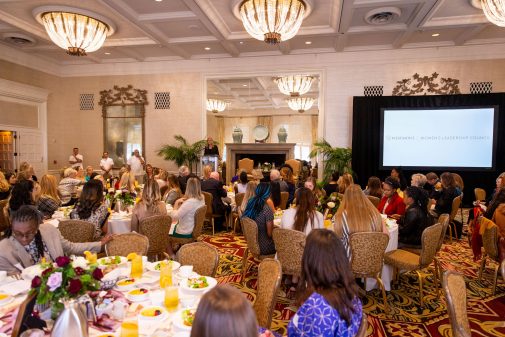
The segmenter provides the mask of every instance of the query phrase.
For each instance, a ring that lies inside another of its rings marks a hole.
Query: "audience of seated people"
[[[405,211],[405,205],[402,198],[399,195],[397,191],[400,186],[399,182],[396,178],[389,176],[391,177],[387,177],[383,183],[383,196],[380,202],[377,207],[380,213],[384,214],[395,219],[399,219],[401,215],[403,215]]]
[[[404,196],[403,200],[406,206],[406,212],[398,219],[399,229],[398,247],[421,248],[421,239],[422,233],[425,229],[433,224],[433,218],[429,213],[427,207],[429,198],[428,197],[428,193],[421,188],[416,186],[408,186],[404,192]]]
[[[142,220],[151,216],[158,215],[166,215],[167,213],[165,203],[161,200],[161,196],[159,186],[157,182],[153,179],[144,179],[144,188],[142,192],[140,201],[135,205],[132,212],[131,223],[131,230],[139,233],[139,225]]]

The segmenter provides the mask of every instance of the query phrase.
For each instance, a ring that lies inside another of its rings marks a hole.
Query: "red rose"
[[[77,275],[79,276],[84,274],[85,272],[85,270],[83,268],[79,267],[75,267],[74,270],[76,274]]]
[[[66,256],[61,256],[56,258],[56,263],[58,267],[64,267],[70,263],[70,258]]]
[[[42,281],[40,277],[39,276],[35,276],[32,280],[31,285],[32,288],[37,288],[41,285]]]
[[[82,284],[80,280],[78,279],[72,279],[69,281],[68,292],[75,295],[76,294],[82,289]]]
[[[101,280],[103,277],[104,276],[102,270],[99,268],[95,268],[93,272],[92,273],[93,278],[95,278],[97,280]]]
[[[40,275],[45,276],[53,271],[53,267],[50,267],[46,269],[42,272],[42,274]]]

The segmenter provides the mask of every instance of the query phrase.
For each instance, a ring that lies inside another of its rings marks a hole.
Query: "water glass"
[[[131,270],[130,277],[134,279],[141,278],[143,273],[143,260],[141,255],[137,255],[131,262]]]
[[[173,286],[172,275],[172,262],[170,261],[161,261],[160,264],[160,288],[163,289],[169,286]]]
[[[169,287],[165,287],[165,291],[164,304],[168,311],[176,311],[179,303],[179,299],[178,288],[173,286],[167,286]]]

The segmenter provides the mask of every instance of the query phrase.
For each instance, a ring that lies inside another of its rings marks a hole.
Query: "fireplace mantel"
[[[236,154],[256,154],[254,155],[263,154],[281,154],[285,155],[286,159],[294,159],[294,151],[295,143],[226,143],[226,176],[227,182],[230,182],[231,178],[235,175],[237,163]],[[279,166],[283,163],[277,163]]]

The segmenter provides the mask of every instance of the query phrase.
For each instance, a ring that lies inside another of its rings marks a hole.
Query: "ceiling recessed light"
[[[244,43],[244,41],[240,41],[239,44],[243,45]]]
[[[246,84],[241,85],[244,87],[245,87],[249,86]]]
[[[106,55],[110,55],[112,53],[108,52],[103,53]]]
[[[210,47],[206,47],[203,49],[207,50],[207,51],[211,49]]]
[[[312,42],[310,41],[305,41],[305,44],[308,45],[312,44]]]
[[[431,35],[433,36],[431,37],[437,37],[441,35],[439,33],[435,33]]]
[[[164,0],[155,0],[156,2],[160,2]]]

